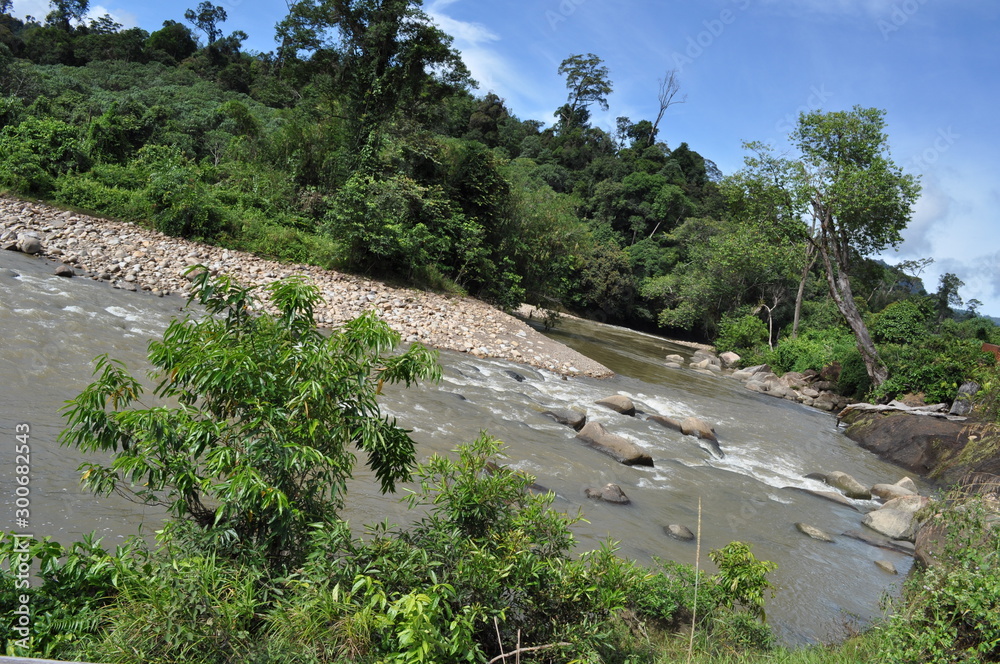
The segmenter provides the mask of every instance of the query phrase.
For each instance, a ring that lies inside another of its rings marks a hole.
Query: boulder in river
[[[893,575],[897,575],[898,571],[895,566],[891,561],[885,560],[874,560],[875,565],[884,571],[888,573]]]
[[[609,397],[598,400],[594,403],[608,408],[619,413],[630,416],[634,416],[636,411],[634,403],[627,397],[623,395],[617,394]]]
[[[592,447],[610,456],[621,463],[627,465],[636,465],[653,466],[653,461],[650,455],[634,443],[622,437],[609,433],[600,423],[591,421],[587,423],[576,437],[586,442]]]
[[[709,449],[715,456],[722,458],[724,455],[713,428],[701,419],[694,417],[687,417],[681,423],[681,432],[687,435],[694,436],[704,441]]]
[[[850,475],[839,471],[836,471],[827,475],[827,481],[830,485],[843,491],[846,496],[850,498],[867,500],[871,498],[871,493],[869,489],[863,485]]]
[[[57,267],[54,272],[54,275],[69,278],[75,277],[75,272],[71,266],[63,264]]]
[[[913,541],[915,536],[914,519],[914,513],[907,510],[887,508],[883,507],[867,514],[863,520],[863,524],[871,529],[892,539]]]
[[[728,351],[721,354],[719,358],[724,368],[729,368],[736,365],[740,361],[741,357],[737,354],[731,351]]]
[[[518,382],[525,382],[525,377],[521,374],[512,370],[506,369],[501,372],[507,376]]]
[[[820,529],[802,522],[798,522],[794,524],[797,530],[811,538],[819,541],[828,542],[834,542],[834,539],[829,535]]]
[[[655,422],[666,428],[679,432],[682,431],[681,423],[680,421],[669,417],[657,415],[650,415],[647,419]]]
[[[690,529],[685,526],[677,524],[671,524],[663,527],[664,533],[670,537],[682,541],[691,541],[695,539],[695,534]]]
[[[631,501],[618,484],[610,483],[599,489],[595,489],[589,488],[584,491],[588,498],[599,499],[609,503],[615,504],[628,505]]]
[[[871,494],[880,498],[885,501],[887,501],[904,496],[913,495],[917,492],[908,489],[896,484],[887,484],[882,483],[873,485],[871,489]]]
[[[561,424],[568,426],[579,432],[586,424],[587,418],[585,414],[577,411],[565,409],[555,409],[553,410],[547,410],[541,413],[542,415],[550,418]]]

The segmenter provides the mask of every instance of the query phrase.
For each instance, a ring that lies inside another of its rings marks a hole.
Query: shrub
[[[363,451],[383,491],[393,490],[397,481],[408,477],[414,461],[414,444],[405,431],[380,413],[376,398],[382,382],[411,382],[440,375],[432,353],[418,345],[395,357],[382,358],[400,339],[374,312],[360,316],[329,336],[318,331],[313,309],[321,297],[316,287],[293,277],[267,286],[276,314],[250,315],[262,306],[253,292],[222,278],[212,280],[203,267],[192,294],[208,311],[204,319],[174,319],[160,341],[150,342],[149,359],[158,372],[155,394],[178,404],[170,407],[143,407],[142,386],[121,364],[106,357],[99,358],[95,372],[100,377],[66,406],[67,427],[60,441],[84,450],[113,453],[110,463],[84,463],[84,482],[98,494],[122,490],[147,503],[165,505],[176,519],[192,520],[236,554],[252,544],[267,553],[266,564],[283,569],[300,561],[311,524],[333,521],[355,461],[351,446]]]
[[[943,530],[945,543],[939,559],[940,563],[916,572],[906,583],[902,600],[884,628],[888,645],[883,661],[892,664],[949,664],[957,662],[1000,662],[1000,539],[996,532],[996,506],[982,498],[960,501],[938,512],[932,522]]]
[[[720,323],[718,336],[714,343],[719,352],[734,351],[738,352],[756,349],[768,345],[768,330],[764,322],[754,315],[745,315],[738,317],[724,315]]]
[[[873,316],[868,328],[873,340],[878,343],[897,343],[901,344],[917,342],[920,338],[928,333],[927,323],[933,313],[925,307],[921,307],[917,302],[908,299],[895,302],[889,305],[883,310]]]
[[[875,390],[875,396],[882,398],[890,398],[911,392],[923,392],[930,402],[951,402],[959,388],[966,380],[974,380],[983,384],[989,380],[995,363],[994,355],[980,351],[982,344],[979,340],[947,338],[939,335],[933,335],[925,338],[921,344],[889,345],[882,348],[881,354],[889,370],[889,378]]]

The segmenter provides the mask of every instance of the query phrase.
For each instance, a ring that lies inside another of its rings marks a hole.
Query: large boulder
[[[896,411],[880,412],[848,410],[841,419],[848,424],[845,434],[862,447],[893,463],[920,475],[931,476],[945,484],[954,484],[970,472],[1000,473],[1000,438],[966,422]]]
[[[741,357],[736,353],[731,351],[727,351],[719,355],[719,358],[724,368],[729,368],[734,366],[740,361]]]
[[[681,421],[669,417],[657,415],[651,415],[646,419],[657,423],[664,427],[678,432],[682,431]]]
[[[608,432],[600,423],[591,421],[585,425],[576,437],[586,442],[595,449],[610,456],[621,463],[627,465],[635,465],[654,466],[653,461],[650,455],[634,443],[626,439]]]
[[[577,431],[580,431],[586,423],[587,419],[585,414],[577,411],[565,409],[544,410],[541,414],[554,420],[559,423],[572,428]]]
[[[914,511],[883,507],[867,514],[862,521],[864,525],[881,534],[892,539],[914,541],[915,534]]]
[[[889,501],[893,499],[905,496],[914,495],[916,492],[895,484],[887,484],[882,483],[873,485],[871,489],[871,494],[880,498],[885,501]]]
[[[18,237],[17,247],[22,253],[29,254],[40,254],[43,250],[43,246],[41,240],[33,235],[23,234]]]
[[[634,403],[629,398],[622,395],[615,395],[598,400],[595,403],[622,414],[630,416],[634,416],[636,411]]]
[[[701,419],[694,417],[686,417],[680,424],[682,433],[696,437],[706,442],[709,450],[717,457],[722,458],[724,455],[713,428]]]
[[[863,485],[850,475],[839,471],[827,474],[827,482],[832,486],[843,491],[847,497],[855,499],[871,499],[871,494],[870,489]]]

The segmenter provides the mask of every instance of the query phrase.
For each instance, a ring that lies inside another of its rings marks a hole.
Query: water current
[[[580,551],[596,548],[609,538],[620,543],[620,554],[649,564],[655,557],[694,563],[695,545],[666,537],[663,526],[679,523],[696,530],[698,500],[702,502],[702,565],[711,568],[703,553],[737,539],[752,543],[756,556],[777,562],[777,593],[768,603],[768,616],[782,640],[791,643],[826,641],[840,636],[845,624],[879,615],[879,599],[901,581],[878,568],[874,560],[890,560],[905,575],[912,560],[839,534],[861,528],[862,513],[876,504],[854,500],[858,511],[788,488],[829,489],[804,474],[842,470],[866,484],[898,481],[905,473],[852,444],[837,427],[835,417],[797,404],[752,393],[735,380],[662,367],[666,353],[692,354],[690,349],[653,336],[589,322],[564,321],[551,336],[617,371],[613,380],[570,379],[512,363],[441,352],[444,377],[439,384],[386,390],[381,406],[412,432],[421,458],[450,451],[485,430],[507,443],[508,464],[538,477],[538,483],[557,493],[555,508],[575,515],[581,509],[587,521],[574,527]],[[63,424],[59,409],[92,380],[93,359],[104,352],[124,362],[137,377],[146,372],[145,349],[183,305],[182,299],[114,290],[102,283],[52,276],[53,264],[11,252],[0,253],[0,529],[14,529],[14,434],[17,423],[31,424],[31,532],[66,543],[95,530],[110,546],[135,533],[156,530],[163,514],[116,496],[94,497],[80,487],[78,466],[85,459],[78,451],[60,447],[56,440]],[[653,467],[626,467],[575,440],[573,431],[540,414],[550,408],[575,408],[651,452]],[[363,469],[349,485],[347,516],[354,525],[382,522],[405,523],[410,517],[397,497],[381,495]],[[675,417],[696,416],[715,426],[725,457],[716,459],[694,439],[645,420],[642,413]],[[621,486],[633,504],[618,506],[587,499],[584,490],[614,482]],[[630,418],[594,405],[594,400],[617,393],[630,396],[642,414]],[[836,537],[834,544],[811,540],[794,529],[795,522],[809,523]],[[520,383],[509,372],[525,377]]]

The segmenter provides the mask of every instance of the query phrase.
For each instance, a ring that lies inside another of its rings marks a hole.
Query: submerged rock
[[[850,475],[841,471],[836,471],[827,475],[827,483],[836,488],[840,489],[847,497],[857,499],[864,499],[866,500],[871,498],[871,491]]]
[[[685,526],[677,524],[671,524],[663,527],[663,530],[665,534],[674,539],[681,541],[690,541],[694,540],[696,536],[690,529]]]
[[[818,528],[802,522],[798,522],[794,524],[797,530],[811,538],[820,541],[833,543],[835,540],[829,535]]]

